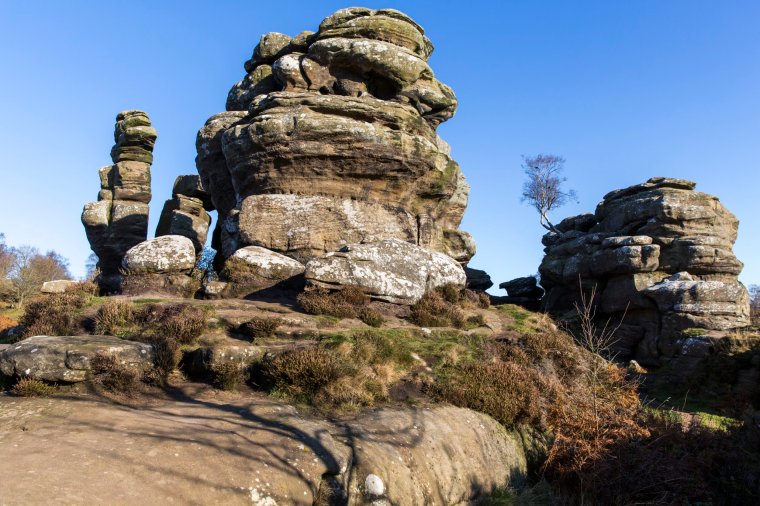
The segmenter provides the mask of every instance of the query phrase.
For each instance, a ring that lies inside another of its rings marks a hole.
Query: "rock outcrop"
[[[243,296],[251,293],[278,285],[282,287],[303,288],[303,274],[305,269],[304,265],[290,257],[258,246],[248,246],[237,250],[228,260],[222,273],[229,282],[224,293],[229,296]]]
[[[115,144],[111,151],[112,165],[100,168],[101,189],[98,195],[98,201],[86,204],[82,214],[82,220],[91,248],[98,257],[98,267],[104,277],[117,276],[124,256],[128,249],[147,239],[149,204],[151,197],[151,182],[150,169],[153,158],[152,152],[157,135],[146,113],[141,111],[131,110],[118,113],[114,136]]]
[[[465,288],[466,278],[464,270],[455,260],[445,254],[428,250],[407,242],[398,240],[386,240],[375,243],[350,245],[337,252],[329,253],[323,257],[311,260],[306,266],[305,278],[309,284],[332,289],[349,286],[359,286],[371,297],[383,301],[400,304],[414,304],[428,291],[444,285],[453,285],[461,288]]]
[[[28,377],[51,382],[80,382],[91,378],[91,357],[98,352],[105,352],[115,356],[119,364],[125,367],[145,371],[153,366],[154,353],[151,345],[126,340],[110,336],[91,336],[34,336],[12,345],[0,352],[0,373],[5,376]]]
[[[202,187],[199,176],[195,175],[177,176],[173,188],[172,199],[166,201],[162,210],[156,230],[155,237],[174,235],[183,236],[191,240],[195,249],[196,255],[200,255],[206,242],[211,218],[207,211],[213,209],[209,196]]]
[[[597,207],[595,213],[568,218],[559,223],[557,233],[551,232],[543,237],[546,254],[540,267],[541,284],[547,291],[544,301],[545,309],[554,312],[570,310],[580,295],[579,282],[587,293],[595,285],[599,316],[623,322],[616,334],[616,352],[653,366],[679,352],[683,343],[682,331],[689,329],[726,330],[749,325],[749,299],[746,288],[736,279],[744,265],[733,255],[732,248],[737,236],[738,220],[713,196],[694,191],[695,183],[680,179],[652,178],[646,183],[610,192]]]
[[[470,235],[457,229],[467,204],[468,186],[446,143],[436,133],[436,126],[452,117],[458,104],[451,89],[436,79],[427,62],[433,48],[421,27],[400,11],[348,8],[327,17],[316,32],[305,32],[292,38],[275,32],[263,36],[245,66],[246,76],[229,91],[226,111],[210,118],[198,134],[196,164],[203,184],[220,216],[212,244],[227,259],[240,247],[261,246],[304,262],[351,244],[396,239],[445,253],[463,264],[474,254],[475,245]]]

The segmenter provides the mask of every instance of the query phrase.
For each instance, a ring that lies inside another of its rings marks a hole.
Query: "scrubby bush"
[[[155,375],[151,379],[160,385],[165,384],[169,376],[177,367],[181,358],[180,344],[177,340],[170,336],[164,335],[155,335],[147,338],[146,342],[152,345],[154,349],[155,362],[154,371]]]
[[[275,333],[277,329],[284,322],[279,318],[255,317],[238,326],[238,331],[244,335],[253,339],[272,337]]]
[[[140,326],[142,335],[153,336],[167,336],[181,344],[190,344],[203,334],[207,327],[208,310],[203,307],[182,303],[184,304],[149,304],[140,309],[135,316],[136,322]]]
[[[113,354],[101,351],[94,354],[90,359],[91,368],[94,375],[94,381],[108,390],[115,392],[123,393],[130,396],[135,394],[139,389],[142,376],[141,371],[127,367],[120,363],[117,357]]]
[[[18,396],[29,397],[40,397],[52,395],[55,391],[55,387],[37,379],[25,377],[18,380],[15,385],[11,389],[11,393]]]
[[[385,320],[380,312],[370,306],[371,299],[360,287],[348,286],[336,291],[330,291],[321,287],[313,287],[299,294],[298,301],[308,314],[325,315],[340,318],[357,318],[369,325],[375,327],[382,326]]]
[[[497,361],[486,363],[472,363],[458,365],[439,377],[435,387],[435,393],[439,398],[455,405],[465,407],[486,413],[507,427],[512,427],[519,423],[528,424],[539,424],[542,418],[539,386],[542,385],[542,379],[535,370],[519,364],[508,362]]]
[[[381,327],[385,321],[384,317],[382,315],[379,311],[370,307],[363,307],[358,310],[357,317],[364,323],[372,327]]]
[[[415,324],[422,327],[445,327],[464,328],[466,323],[464,313],[457,305],[458,301],[458,293],[454,298],[455,288],[447,286],[426,293],[420,300],[411,307],[410,319]],[[455,303],[450,301],[455,299]]]
[[[247,375],[245,369],[241,364],[234,362],[223,362],[223,363],[215,365],[212,371],[212,377],[215,388],[227,391],[232,391],[236,390],[245,383]]]
[[[300,399],[312,398],[325,387],[350,372],[349,366],[330,350],[319,348],[306,348],[293,350],[277,355],[262,363],[263,376],[277,389],[293,397]]]
[[[31,300],[25,305],[24,312],[19,322],[24,328],[23,336],[27,337],[35,335],[74,335],[79,333],[81,321],[80,322],[81,311],[90,301],[90,297],[79,291],[75,291],[58,294],[44,295]]]
[[[4,314],[0,314],[0,334],[18,325],[19,323]]]
[[[123,331],[126,327],[134,324],[135,308],[134,304],[128,301],[120,300],[107,300],[98,310],[95,317],[95,331],[97,334],[110,335],[117,335]]]

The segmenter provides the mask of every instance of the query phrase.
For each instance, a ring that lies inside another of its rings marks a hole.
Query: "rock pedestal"
[[[123,256],[129,249],[147,238],[149,203],[151,199],[150,176],[150,169],[153,158],[152,153],[157,134],[145,112],[134,110],[118,113],[114,136],[115,144],[111,151],[113,164],[99,169],[101,189],[98,195],[98,201],[86,204],[82,214],[82,220],[91,248],[99,258],[98,266],[104,278],[118,276]]]
[[[749,299],[747,291],[737,278],[743,265],[733,254],[732,247],[737,237],[738,221],[714,196],[695,191],[695,183],[680,179],[652,178],[645,183],[608,193],[594,213],[569,218],[559,223],[557,233],[551,232],[544,236],[545,256],[540,267],[541,284],[548,291],[543,300],[545,309],[557,313],[573,309],[582,289],[588,293],[595,286],[599,317],[622,321],[613,348],[624,357],[632,357],[646,365],[657,365],[661,360],[682,352],[683,331],[688,329],[725,330],[747,326],[749,322]]]
[[[243,246],[260,246],[289,256],[303,263],[350,244],[396,239],[444,253],[465,264],[474,253],[475,245],[469,234],[458,229],[466,205],[469,188],[446,143],[435,133],[437,125],[452,117],[458,103],[451,89],[436,79],[427,61],[433,48],[420,26],[398,10],[353,8],[337,11],[322,22],[317,32],[304,32],[292,38],[278,33],[265,34],[244,66],[247,74],[229,92],[226,111],[211,117],[198,133],[196,165],[203,185],[220,217],[212,242],[226,259]]]

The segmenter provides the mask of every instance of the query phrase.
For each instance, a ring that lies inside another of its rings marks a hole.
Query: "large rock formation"
[[[452,117],[458,103],[451,89],[436,79],[427,61],[433,49],[422,28],[400,11],[351,8],[338,11],[324,20],[316,33],[306,31],[292,38],[275,32],[263,36],[245,67],[247,74],[228,94],[227,111],[211,117],[197,135],[197,169],[220,219],[212,241],[225,259],[247,245],[261,246],[305,262],[348,244],[397,239],[440,251],[465,264],[474,253],[474,241],[458,228],[467,203],[468,187],[456,162],[451,159],[448,145],[434,132],[438,124]]]
[[[545,309],[554,312],[570,310],[580,294],[579,282],[587,292],[595,285],[597,294],[598,316],[622,321],[614,348],[624,356],[632,356],[646,364],[658,364],[660,357],[669,357],[681,352],[682,331],[692,328],[723,331],[749,325],[749,299],[746,289],[736,278],[744,265],[733,255],[732,248],[737,236],[738,220],[713,196],[694,191],[695,183],[678,179],[652,178],[648,182],[608,193],[593,213],[569,218],[559,223],[557,233],[551,232],[543,237],[546,254],[540,267],[541,284],[547,291],[544,301]]]
[[[99,258],[98,267],[104,277],[117,275],[124,255],[129,249],[147,238],[149,205],[151,199],[150,176],[150,168],[153,158],[152,153],[157,134],[145,112],[134,110],[120,112],[117,117],[114,136],[115,144],[111,151],[113,164],[100,169],[101,190],[98,195],[98,201],[86,204],[82,214],[82,220],[92,249]]]

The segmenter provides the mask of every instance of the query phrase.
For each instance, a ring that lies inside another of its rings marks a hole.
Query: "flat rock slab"
[[[525,459],[517,440],[488,417],[458,407],[385,408],[333,423],[305,416],[289,406],[260,395],[203,391],[192,385],[175,390],[171,399],[152,400],[136,409],[83,397],[28,399],[0,396],[0,472],[3,477],[0,500],[4,504],[138,504],[313,505],[326,490],[330,475],[345,486],[351,504],[365,504],[364,492],[369,476],[375,487],[379,478],[385,491],[384,504],[425,505],[468,504],[475,491],[490,491],[493,485],[507,485],[511,476],[525,472]]]
[[[82,382],[90,376],[90,359],[96,352],[105,352],[115,355],[121,364],[130,368],[149,369],[153,364],[153,349],[150,345],[126,340],[110,336],[34,336],[14,344],[0,351],[0,373],[7,376],[30,377],[52,382]]]

